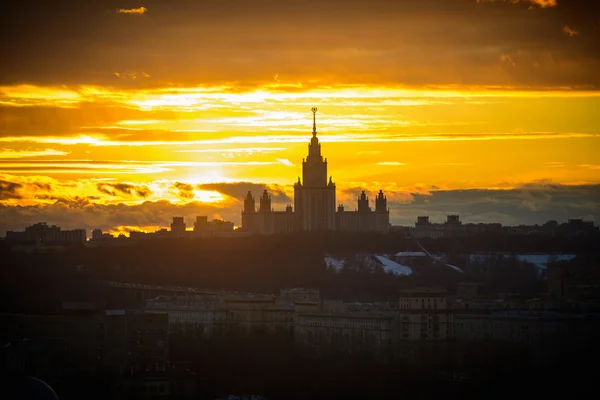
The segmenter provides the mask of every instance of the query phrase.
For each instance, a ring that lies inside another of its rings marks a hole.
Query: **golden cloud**
[[[377,165],[388,166],[402,166],[406,165],[406,164],[402,162],[392,161],[385,161],[383,162],[378,162]]]
[[[579,32],[574,29],[569,27],[570,26],[565,25],[563,28],[563,32],[567,35],[571,37],[575,36],[579,34]]]
[[[124,9],[122,8],[117,10],[116,12],[119,14],[125,14],[138,15],[142,15],[147,12],[147,8],[143,7],[138,7],[140,8]]]
[[[529,0],[530,2],[539,6],[543,8],[551,7],[555,7],[558,6],[558,1],[556,0]]]
[[[120,79],[129,80],[135,80],[138,78],[149,78],[150,76],[151,75],[143,71],[140,72],[114,72],[114,76]]]
[[[2,149],[0,152],[0,159],[13,159],[29,157],[59,156],[63,156],[70,154],[68,152],[51,149],[37,150],[20,150]]]
[[[555,7],[559,5],[557,0],[477,0],[477,4],[478,3],[503,2],[515,4],[520,4],[518,3],[526,2],[531,3],[540,7],[543,8]]]

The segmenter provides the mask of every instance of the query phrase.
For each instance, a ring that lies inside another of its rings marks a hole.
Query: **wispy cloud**
[[[156,146],[187,146],[241,144],[269,144],[292,143],[305,143],[307,139],[307,134],[290,135],[286,134],[273,135],[235,136],[208,139],[174,140],[170,141],[164,140],[146,141],[115,140],[104,136],[95,136],[81,135],[69,137],[62,137],[44,136],[38,137],[16,136],[0,137],[0,143],[31,143],[46,144],[79,145],[83,144],[98,147],[128,146],[133,147]],[[320,141],[324,143],[381,143],[404,142],[486,141],[501,140],[531,140],[577,138],[590,138],[600,136],[599,134],[576,132],[524,132],[512,133],[486,132],[484,133],[431,133],[419,135],[413,134],[390,134],[386,133],[358,134],[331,134],[320,137]],[[222,162],[219,164],[241,164],[238,162]],[[212,162],[202,166],[214,166]]]
[[[405,163],[394,161],[388,161],[384,162],[378,162],[377,165],[388,166],[402,166],[406,165]]]
[[[113,196],[120,196],[124,195],[129,196],[136,196],[144,198],[149,196],[153,193],[147,186],[128,183],[98,183],[97,186],[98,191]]]
[[[14,159],[30,157],[58,156],[62,156],[70,154],[68,152],[51,149],[39,150],[16,150],[4,149],[0,151],[0,159]]]
[[[31,85],[17,85],[13,86],[0,86],[0,105],[7,106],[21,107],[26,106],[50,106],[57,107],[72,108],[82,101],[82,97],[80,93],[66,88],[49,86],[43,87]]]
[[[150,74],[147,73],[142,71],[143,72],[116,72],[115,71],[114,76],[120,79],[127,80],[131,80],[133,81],[139,78],[141,79],[150,77]]]
[[[183,171],[190,168],[217,168],[221,167],[228,168],[263,167],[280,165],[291,166],[295,165],[286,159],[278,159],[271,161],[255,161],[251,160],[245,161],[149,161],[135,160],[113,161],[89,160],[43,160],[13,161],[0,159],[0,172],[15,174],[44,174],[53,175],[57,174],[78,175],[87,175],[91,174],[108,176],[117,175],[137,176],[158,174],[176,171]]]
[[[142,15],[147,12],[147,8],[143,7],[138,7],[140,8],[134,8],[128,9],[120,8],[116,10],[116,13],[121,14],[140,15]]]
[[[575,36],[579,34],[579,32],[572,28],[566,25],[563,28],[563,32],[570,37],[571,37]]]
[[[39,174],[43,173],[48,174],[153,174],[166,172],[170,170],[167,166],[168,162],[157,163],[140,161],[129,162],[92,160],[34,160],[20,161],[0,160],[0,172]]]
[[[530,2],[539,6],[543,8],[554,7],[558,6],[558,1],[556,0],[529,0]]]
[[[528,3],[538,6],[542,8],[547,8],[554,7],[558,6],[558,0],[476,0],[477,3],[487,3],[500,2],[516,4],[523,3]]]
[[[233,148],[211,149],[196,149],[176,150],[176,152],[183,153],[217,153],[221,154],[244,153],[248,154],[259,153],[263,153],[276,152],[285,150],[285,148],[279,147],[249,147],[247,148]]]
[[[600,164],[582,164],[578,167],[584,168],[596,170],[600,170]]]
[[[467,166],[472,165],[471,163],[459,162],[438,162],[440,163],[436,163],[436,165],[443,166]]]
[[[234,109],[238,112],[254,105],[259,105],[257,116],[267,120],[299,119],[298,111],[278,111],[264,109],[265,105],[302,107],[318,104],[324,107],[410,107],[454,104],[457,100],[473,102],[475,99],[508,98],[599,97],[600,92],[588,90],[588,87],[543,86],[533,87],[491,85],[483,86],[447,85],[442,86],[430,85],[409,87],[401,86],[339,85],[333,86],[309,86],[291,91],[269,89],[267,85],[242,86],[235,84],[215,86],[142,89],[123,91],[108,87],[83,85],[63,86],[48,86],[26,85],[0,86],[0,105],[23,107],[28,106],[49,106],[67,108],[73,108],[83,104],[102,104],[151,111],[159,110],[189,112],[216,109]],[[114,76],[121,79],[147,78],[151,75],[144,72],[115,72]],[[515,56],[509,54],[504,57],[507,63]],[[340,118],[335,115],[329,115],[325,118]],[[339,120],[332,121],[337,123],[344,122]]]

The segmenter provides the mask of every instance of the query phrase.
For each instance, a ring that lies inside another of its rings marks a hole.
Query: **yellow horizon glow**
[[[301,161],[306,156],[312,123],[311,106],[318,105],[317,127],[324,157],[329,160],[329,172],[340,189],[341,201],[353,200],[346,192],[356,187],[385,189],[395,201],[410,201],[409,193],[439,189],[510,189],[529,182],[554,182],[565,185],[600,183],[600,168],[592,150],[600,145],[599,117],[590,111],[600,105],[600,91],[577,88],[542,88],[447,85],[412,87],[394,85],[340,84],[329,85],[264,83],[244,86],[233,84],[207,86],[130,89],[84,85],[62,86],[17,85],[0,87],[0,103],[9,115],[7,128],[0,137],[0,175],[21,185],[19,197],[0,200],[4,204],[50,204],[59,197],[78,202],[84,195],[91,204],[139,204],[164,200],[177,205],[200,203],[222,208],[239,206],[239,201],[217,190],[198,189],[201,184],[243,182],[277,184],[291,197],[293,183],[301,173]],[[31,179],[49,179],[53,189],[42,194]],[[99,191],[97,183],[103,180],[117,184],[108,193]],[[192,192],[180,193],[174,184],[192,185]],[[24,121],[21,115],[32,116]]]

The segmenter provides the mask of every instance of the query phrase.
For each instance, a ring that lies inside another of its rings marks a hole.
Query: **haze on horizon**
[[[138,1],[60,1],[23,1],[3,6],[0,75],[0,234],[42,220],[69,228],[100,228],[114,232],[165,227],[174,215],[219,217],[240,223],[241,198],[247,191],[269,189],[279,210],[289,203],[313,127],[310,108],[318,105],[317,128],[329,169],[338,187],[337,200],[353,210],[359,186],[386,191],[393,224],[412,224],[418,215],[428,215],[435,221],[457,212],[465,222],[540,223],[577,217],[600,222],[600,113],[600,3],[581,0],[512,0],[226,1],[156,0]]]

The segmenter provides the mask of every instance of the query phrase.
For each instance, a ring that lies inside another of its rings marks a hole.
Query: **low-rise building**
[[[94,311],[69,315],[40,315],[6,314],[0,315],[0,323],[3,327],[2,334],[3,340],[10,344],[3,350],[9,353],[12,367],[18,367],[29,373],[52,376],[55,370],[60,369],[60,374],[67,374],[71,371],[86,371],[109,370],[121,375],[139,373],[165,372],[168,362],[168,321],[166,315],[153,315],[136,312],[126,312],[122,310],[101,312]],[[44,351],[35,351],[40,348]]]
[[[63,230],[59,227],[55,225],[50,226],[45,222],[40,222],[27,227],[21,232],[7,231],[6,236],[6,241],[23,241],[41,243],[57,243],[61,242],[82,243],[86,241],[86,229]]]
[[[402,290],[399,298],[398,341],[414,341],[418,340],[437,341],[450,340],[454,337],[453,326],[453,315],[447,307],[447,297],[445,288],[418,288]]]
[[[162,296],[146,301],[145,311],[148,313],[168,315],[169,327],[169,332],[184,332],[198,334],[208,337],[225,324],[227,316],[226,311],[223,309],[221,300],[218,296],[210,295],[187,295],[183,296]]]
[[[339,313],[335,314],[313,313],[299,313],[296,317],[297,321],[294,331],[296,342],[313,354],[321,356],[338,352],[348,354],[366,353],[378,355],[382,355],[393,346],[396,315],[392,313]]]
[[[534,357],[534,362],[553,364],[554,357],[561,352],[569,353],[572,349],[585,343],[595,341],[600,327],[600,319],[596,316],[577,315],[548,311],[506,311],[502,312],[496,312],[472,314],[455,314],[455,340],[471,343],[491,343],[495,342],[513,344],[529,350]]]

